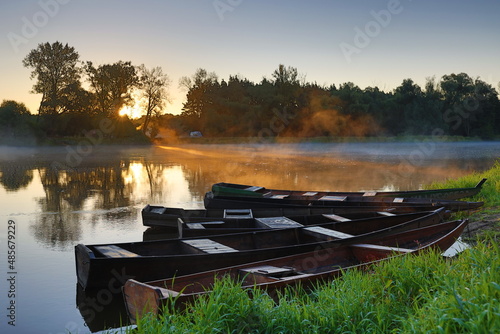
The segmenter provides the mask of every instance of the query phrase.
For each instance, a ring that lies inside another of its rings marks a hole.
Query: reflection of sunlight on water
[[[122,173],[125,186],[131,190],[129,194],[132,204],[140,206],[150,204],[156,204],[174,206],[193,207],[197,207],[190,189],[190,186],[182,167],[177,165],[169,166],[139,162],[133,162]]]
[[[124,183],[128,184],[143,177],[144,173],[144,167],[142,163],[135,162],[131,162],[129,166],[128,171],[125,172],[124,179]]]

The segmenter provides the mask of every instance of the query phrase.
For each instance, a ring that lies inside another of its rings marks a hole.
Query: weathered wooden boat
[[[399,224],[394,221],[379,221],[375,224],[367,224],[333,223],[316,226],[258,231],[254,232],[220,235],[202,238],[190,238],[143,242],[91,245],[78,244],[75,249],[76,270],[78,281],[84,288],[105,287],[111,284],[123,284],[128,277],[144,281],[181,275],[270,258],[311,251],[320,247],[337,247],[341,245],[373,239],[404,230],[412,229],[432,224],[441,219],[442,208],[422,217]]]
[[[235,219],[229,218],[217,220],[209,219],[203,219],[179,218],[179,227],[178,238],[199,237],[235,233],[249,232],[261,230],[271,229],[294,228],[306,226],[319,225],[335,223],[339,224],[347,222],[352,225],[358,225],[357,231],[364,230],[367,225],[379,226],[379,221],[384,225],[400,224],[407,221],[423,217],[428,215],[432,212],[426,211],[403,214],[395,214],[383,212],[376,216],[368,215],[362,219],[362,214],[358,214],[358,218],[352,217],[352,219],[343,216],[332,214],[279,217],[269,217],[246,219]],[[443,220],[450,217],[450,212],[442,208],[438,210],[440,214],[438,219]],[[360,232],[353,232],[354,234]]]
[[[253,218],[219,218],[215,219],[207,218],[178,218],[178,224],[179,230],[167,229],[155,227],[146,229],[143,233],[143,241],[148,241],[179,238],[188,238],[210,236],[222,234],[239,233],[281,228],[294,228],[304,226],[318,225],[339,222],[348,222],[351,224],[378,224],[377,222],[383,220],[385,224],[395,221],[403,222],[428,215],[429,211],[400,214],[394,214],[386,212],[368,212],[352,214],[349,219],[346,214],[342,216],[333,214],[271,217]],[[443,209],[439,209],[441,221],[451,216],[451,212]]]
[[[296,191],[288,190],[268,189],[264,187],[238,184],[221,182],[212,185],[212,191],[215,196],[242,197],[270,197],[275,196],[302,197],[306,196],[310,197],[314,196],[318,197],[329,196],[372,196],[379,197],[428,198],[448,200],[455,200],[476,195],[481,189],[487,179],[483,178],[475,187],[453,188],[448,188],[428,190],[396,191],[376,191],[354,192],[339,192],[317,191]]]
[[[328,214],[336,214],[351,219],[379,216],[385,214],[398,214],[425,211],[434,211],[437,207],[432,205],[420,206],[416,207],[410,206],[386,207],[383,208],[342,206],[333,207],[319,206],[276,207],[243,209],[228,209],[224,208],[216,209],[187,209],[166,207],[162,206],[146,205],[141,211],[143,226],[169,228],[179,231],[179,223],[178,219],[195,221],[197,218],[201,221],[208,219],[222,220],[221,219],[242,220],[258,218],[273,217],[289,217]]]
[[[215,281],[224,277],[229,277],[239,283],[244,288],[254,288],[265,289],[268,294],[272,296],[281,288],[298,284],[306,288],[310,287],[319,280],[329,280],[341,275],[346,269],[361,268],[375,263],[380,260],[403,254],[413,253],[430,248],[435,248],[442,252],[449,248],[461,234],[467,225],[467,221],[454,221],[398,233],[374,240],[369,243],[345,245],[337,248],[321,248],[311,252],[303,253],[230,267],[181,276],[142,283],[136,280],[131,279],[126,282],[123,288],[123,292],[128,315],[133,323],[138,317],[150,312],[156,314],[160,313],[166,303],[182,308],[196,298],[209,293]]]
[[[482,206],[484,202],[470,202],[454,200],[444,200],[421,198],[399,198],[385,197],[363,196],[334,196],[315,194],[302,196],[276,195],[265,197],[243,197],[217,196],[211,191],[205,194],[204,200],[205,208],[210,209],[231,209],[266,207],[290,207],[313,206],[336,207],[349,207],[353,209],[363,208],[369,211],[383,211],[384,209],[404,207],[412,207],[418,210],[426,209],[430,211],[429,207],[444,207],[449,210],[454,211],[473,210]]]

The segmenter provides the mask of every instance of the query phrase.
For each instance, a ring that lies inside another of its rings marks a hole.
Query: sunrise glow
[[[142,116],[143,112],[141,109],[134,105],[135,106],[125,106],[120,110],[119,115],[122,116],[127,116],[130,118],[139,118]]]

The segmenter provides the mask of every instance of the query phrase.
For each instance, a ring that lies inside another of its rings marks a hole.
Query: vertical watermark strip
[[[7,285],[7,320],[8,325],[12,326],[16,326],[16,312],[17,276],[17,256],[16,223],[12,220],[8,220],[7,225],[7,277],[6,281],[8,282]]]

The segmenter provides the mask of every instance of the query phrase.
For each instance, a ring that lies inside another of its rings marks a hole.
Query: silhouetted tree
[[[142,129],[146,135],[147,130],[153,115],[159,116],[160,115],[169,99],[169,97],[167,89],[170,83],[168,76],[164,74],[161,67],[155,67],[148,70],[143,63],[138,67],[139,77],[139,87],[141,92],[141,96],[146,113]],[[156,133],[153,130],[150,137],[155,137]]]
[[[32,93],[42,93],[42,99],[40,104],[39,113],[58,114],[62,109],[61,93],[63,89],[69,85],[76,83],[80,78],[80,69],[78,66],[79,55],[74,48],[56,41],[52,44],[48,43],[39,44],[37,48],[30,51],[23,61],[24,66],[32,69],[30,79],[36,78],[37,81],[33,87]]]
[[[187,95],[187,101],[183,107],[183,111],[186,115],[200,118],[207,109],[206,108],[212,103],[211,99],[211,95],[218,84],[218,80],[217,75],[213,72],[208,72],[204,69],[201,68],[196,70],[195,74],[191,77],[182,77],[179,82],[179,86],[188,90]]]
[[[92,90],[95,95],[98,107],[103,116],[107,117],[118,118],[119,112],[124,105],[128,105],[132,102],[131,91],[138,84],[139,80],[135,67],[128,61],[126,62],[120,61],[113,64],[106,64],[95,67],[92,62],[88,61],[85,66],[85,70]]]

